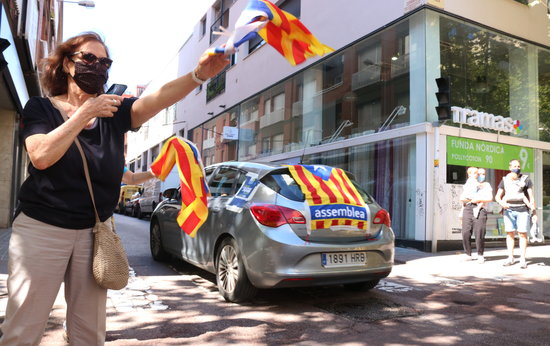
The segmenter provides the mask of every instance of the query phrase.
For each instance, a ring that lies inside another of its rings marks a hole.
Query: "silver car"
[[[254,163],[229,162],[205,167],[206,178],[211,194],[208,198],[209,216],[193,238],[184,233],[177,224],[176,218],[181,206],[181,197],[178,189],[169,189],[164,192],[165,201],[161,202],[151,216],[150,231],[150,248],[154,260],[166,260],[172,255],[215,274],[219,291],[227,301],[240,302],[251,299],[258,289],[342,284],[346,287],[354,290],[374,288],[380,280],[391,273],[394,257],[394,237],[388,213],[383,209],[360,187],[354,183],[368,207],[368,231],[335,226],[325,229],[318,229],[308,233],[305,218],[308,206],[302,192],[286,166]]]

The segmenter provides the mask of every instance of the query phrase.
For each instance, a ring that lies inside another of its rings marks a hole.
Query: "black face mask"
[[[519,175],[521,172],[522,171],[518,168],[514,169],[509,170],[513,173],[515,173]]]
[[[90,64],[86,64],[81,62],[75,62],[75,73],[72,77],[76,83],[82,90],[88,94],[95,94],[100,93],[104,91],[104,86],[107,82],[108,76],[107,68],[99,63]]]

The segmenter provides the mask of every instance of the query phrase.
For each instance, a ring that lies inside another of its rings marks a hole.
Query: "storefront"
[[[544,208],[550,201],[550,48],[527,42],[487,28],[425,8],[355,42],[315,64],[244,100],[219,116],[228,119],[235,115],[239,134],[232,155],[224,159],[331,165],[351,171],[360,183],[391,215],[397,242],[430,251],[460,247],[458,195],[465,180],[465,169],[470,165],[487,168],[488,180],[495,189],[507,169],[509,159],[521,159],[523,171],[533,178],[538,207]],[[435,111],[437,86],[435,79],[443,76],[451,79],[451,102],[457,118],[439,122]],[[204,136],[204,128],[212,128],[211,134],[222,131],[213,119],[190,131],[190,139],[203,144],[205,154],[212,162],[213,153],[207,150],[228,139]],[[501,215],[496,213],[490,215],[488,237],[497,240],[503,236]]]

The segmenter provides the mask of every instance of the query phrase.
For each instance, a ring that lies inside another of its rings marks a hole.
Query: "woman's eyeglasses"
[[[78,52],[73,53],[70,55],[71,57],[80,54],[81,59],[87,64],[93,64],[99,61],[99,63],[107,68],[110,68],[113,62],[114,61],[106,57],[98,58],[95,54],[87,52],[82,51],[78,51]],[[72,59],[70,60],[74,62]]]

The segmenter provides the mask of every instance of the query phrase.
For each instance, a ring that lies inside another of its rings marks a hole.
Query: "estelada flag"
[[[213,49],[215,53],[233,54],[241,44],[259,35],[270,45],[288,60],[290,64],[294,66],[303,62],[308,58],[318,55],[321,56],[335,50],[323,44],[293,15],[279,8],[268,0],[250,0],[245,8],[237,20],[234,32],[230,34],[230,37],[225,45]]]
[[[297,183],[304,194],[307,203],[309,207],[311,221],[310,226],[310,230],[323,229],[333,226],[345,226],[364,230],[368,230],[368,214],[367,207],[363,199],[347,175],[342,169],[329,167],[321,165],[290,165],[289,168],[291,175]]]
[[[206,184],[204,170],[199,153],[195,145],[191,142],[185,139],[174,136],[167,140],[163,146],[161,152],[151,165],[152,172],[160,179],[164,181],[176,163],[179,175],[182,205],[177,217],[177,223],[185,233],[194,238],[198,229],[206,220],[208,216],[207,199],[208,193],[208,188]]]

